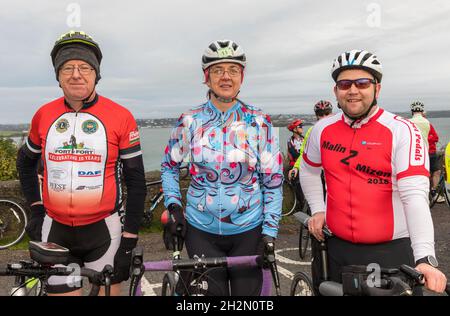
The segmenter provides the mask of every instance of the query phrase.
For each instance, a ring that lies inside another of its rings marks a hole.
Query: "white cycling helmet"
[[[205,51],[202,57],[202,69],[204,70],[215,64],[226,62],[230,62],[237,63],[245,67],[246,65],[246,57],[244,52],[242,48],[232,40],[218,40],[211,43]]]
[[[422,102],[418,101],[414,101],[410,106],[412,112],[424,112],[424,104]]]
[[[367,71],[373,75],[376,79],[378,83],[381,82],[382,76],[382,66],[376,55],[364,50],[351,50],[340,55],[334,60],[331,73],[334,80],[336,83],[338,75],[343,71],[350,69],[362,69]]]

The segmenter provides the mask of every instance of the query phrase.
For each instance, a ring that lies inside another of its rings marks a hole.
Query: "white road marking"
[[[309,261],[304,262],[304,261],[293,260],[285,257],[279,254],[280,252],[289,251],[298,251],[298,248],[282,248],[284,249],[279,249],[275,251],[277,260],[278,261],[281,263],[291,264],[296,265],[311,265],[311,262]]]
[[[159,295],[154,291],[155,288],[159,288],[162,287],[162,283],[158,283],[152,284],[144,277],[146,276],[142,276],[141,283],[142,296],[155,296]]]

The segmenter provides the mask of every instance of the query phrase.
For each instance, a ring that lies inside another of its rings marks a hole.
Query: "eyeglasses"
[[[215,68],[211,69],[210,74],[214,76],[219,77],[223,76],[226,72],[230,75],[228,76],[234,77],[239,76],[242,72],[241,68],[237,67],[231,67],[226,70],[223,68]]]
[[[72,75],[74,72],[75,68],[78,69],[79,73],[83,75],[88,75],[95,69],[91,67],[88,65],[84,64],[77,67],[74,66],[76,65],[67,65],[62,68],[61,69],[61,73],[65,75]]]
[[[340,80],[336,82],[336,85],[339,90],[346,90],[350,89],[353,84],[355,84],[356,88],[361,89],[365,89],[369,88],[371,84],[376,84],[376,82],[374,79],[364,78],[359,78],[361,79],[351,80]]]

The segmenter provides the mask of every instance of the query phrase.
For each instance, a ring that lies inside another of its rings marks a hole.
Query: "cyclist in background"
[[[317,121],[332,115],[332,110],[333,106],[332,106],[331,102],[324,100],[319,100],[314,106],[314,110],[316,117]],[[302,157],[306,143],[313,126],[311,126],[306,133],[304,139],[300,148],[299,155],[294,165],[289,174],[289,178],[292,179],[297,177],[302,159]]]
[[[287,128],[292,133],[291,137],[287,140],[287,152],[289,159],[289,167],[293,167],[295,163],[299,156],[300,150],[304,139],[303,132],[303,121],[300,119],[296,119],[290,123]]]
[[[446,145],[444,156],[445,165],[446,177],[445,182],[446,186],[447,194],[450,195],[450,142]]]
[[[258,109],[241,101],[237,97],[243,80],[246,63],[246,56],[241,46],[230,40],[219,40],[210,43],[202,57],[202,67],[206,84],[209,88],[207,102],[181,115],[172,131],[161,165],[165,204],[170,214],[165,234],[165,244],[168,249],[172,248],[171,241],[175,236],[184,239],[189,257],[199,256],[214,257],[252,255],[261,254],[267,245],[272,246],[277,234],[281,211],[283,174],[282,169],[282,157],[279,150],[278,140],[269,117]],[[215,282],[208,282],[208,295],[259,295],[261,290],[262,276],[261,271],[253,268],[238,269],[216,269],[208,275]],[[187,203],[185,211],[181,202],[179,183],[179,166],[185,157],[189,158],[191,181],[187,194]]]
[[[332,281],[342,282],[341,274],[343,266],[376,264],[384,268],[397,268],[402,264],[411,265],[424,274],[426,288],[438,292],[443,292],[446,286],[446,276],[436,268],[438,264],[435,257],[433,224],[428,204],[429,181],[428,162],[426,145],[420,131],[411,122],[384,110],[377,105],[377,99],[381,88],[382,66],[376,55],[364,50],[352,50],[342,54],[335,59],[332,68],[332,77],[336,83],[334,90],[342,114],[329,117],[316,123],[308,139],[301,166],[300,180],[312,212],[312,217],[309,223],[309,230],[319,241],[324,239],[322,229],[326,222],[335,237],[328,239],[329,273]],[[325,206],[320,174],[323,167],[327,188]],[[421,294],[418,287],[415,294]]]
[[[100,79],[100,66],[102,55],[99,45],[86,33],[72,31],[61,36],[55,43],[51,56],[57,79],[64,96],[42,106],[34,115],[26,144],[21,147],[18,153],[17,166],[22,189],[31,209],[31,217],[26,229],[31,240],[54,242],[69,249],[71,254],[70,263],[100,271],[109,263],[115,268],[111,294],[120,295],[120,282],[128,280],[132,249],[136,246],[139,226],[143,212],[146,191],[144,170],[137,126],[132,114],[125,108],[96,93],[96,85]],[[51,295],[81,295],[81,282],[79,278],[52,276],[46,291]],[[123,231],[118,211],[121,201],[121,177],[123,173],[128,195]],[[43,164],[43,198],[41,199],[36,168],[41,157]]]
[[[433,126],[426,117],[426,115],[423,103],[419,101],[415,101],[410,105],[412,116],[411,121],[418,127],[422,134],[425,142],[427,146],[429,154],[430,166],[430,171],[431,193],[434,197],[437,194],[436,191],[440,176],[440,171],[439,160],[436,151],[436,144],[439,140],[439,136]],[[439,203],[446,201],[444,197],[440,196],[436,201]]]
[[[318,288],[321,281],[321,276],[320,274],[322,270],[321,266],[322,262],[321,260],[320,249],[318,246],[318,242],[315,238],[311,238],[311,256],[312,260],[311,265],[311,271],[314,291],[316,296],[320,295]],[[316,117],[317,121],[318,121],[332,115],[332,111],[333,107],[330,101],[323,100],[319,100],[314,106],[314,110]],[[302,144],[299,157],[289,175],[291,177],[298,177],[300,167],[305,146],[309,136],[312,130],[313,126],[311,126],[308,130],[305,136],[303,144]],[[322,176],[323,191],[326,192],[325,184],[325,180],[322,172],[321,176]]]
[[[292,132],[292,136],[288,139],[287,144],[287,152],[289,159],[289,164],[290,168],[293,168],[295,164],[299,157],[301,149],[303,146],[304,141],[303,130],[303,121],[300,119],[295,119],[287,126],[288,130]],[[290,177],[293,169],[288,171],[288,178],[291,182],[295,189],[295,193],[301,209],[304,202],[304,196],[300,184],[298,177],[298,174],[293,177]]]

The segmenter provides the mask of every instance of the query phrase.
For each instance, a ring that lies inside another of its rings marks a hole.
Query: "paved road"
[[[297,225],[291,224],[286,224],[280,230],[279,238],[276,243],[278,266],[281,282],[282,295],[288,295],[293,274],[298,271],[303,271],[309,273],[311,264],[307,261],[299,261],[298,248],[298,230]],[[450,240],[450,211],[444,204],[439,204],[434,207],[432,211],[433,220],[434,220],[437,257],[440,263],[441,269],[447,276],[450,276],[450,254],[449,250]],[[139,243],[144,247],[145,261],[166,259],[170,258],[170,252],[164,249],[159,234],[147,234],[140,237]],[[145,279],[143,285],[145,289],[146,295],[160,295],[161,289],[162,272],[156,272],[154,273],[145,273]],[[16,262],[21,259],[26,259],[28,255],[27,251],[20,251],[0,250],[0,267],[5,265],[8,262]],[[11,287],[13,282],[13,278],[2,277],[0,280],[0,295],[8,295],[8,291]],[[124,286],[122,294],[126,295],[128,286]]]

